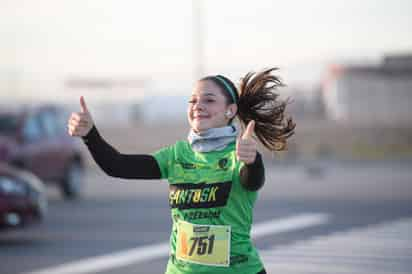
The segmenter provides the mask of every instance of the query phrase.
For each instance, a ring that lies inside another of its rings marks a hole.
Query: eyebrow
[[[202,95],[205,96],[212,96],[216,97],[217,96],[213,93],[206,93]],[[196,94],[192,94],[191,97],[196,96]]]
[[[217,96],[215,94],[211,93],[205,93],[204,96]]]

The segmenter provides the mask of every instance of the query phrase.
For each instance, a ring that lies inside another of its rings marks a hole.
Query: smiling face
[[[223,127],[227,125],[230,119],[235,115],[237,108],[236,104],[228,104],[227,99],[221,90],[221,88],[212,81],[208,80],[201,80],[196,83],[188,104],[187,115],[190,126],[197,133],[204,131],[211,128]],[[227,116],[227,110],[230,110],[232,114]]]

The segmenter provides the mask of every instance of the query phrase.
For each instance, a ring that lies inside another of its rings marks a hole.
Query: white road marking
[[[108,270],[155,259],[168,256],[169,252],[169,242],[153,244],[100,256],[83,259],[73,262],[63,264],[58,266],[46,268],[31,272],[27,272],[24,274],[80,274],[101,272]],[[255,239],[265,236],[279,233],[302,229],[313,226],[325,224],[329,221],[329,214],[313,213],[306,213],[278,220],[273,220],[256,224],[253,225],[252,236]]]
[[[257,238],[269,235],[274,234],[296,230],[327,223],[330,217],[328,214],[318,213],[312,213],[310,214],[302,214],[278,220],[273,220],[264,222],[257,224],[252,227],[252,237],[256,239]]]
[[[406,218],[395,221],[359,228],[355,228],[348,231],[340,232],[336,232],[329,235],[318,236],[289,245],[283,246],[275,246],[271,249],[260,252],[266,269],[270,273],[286,273],[293,274],[314,272],[319,274],[328,273],[356,274],[365,273],[397,273],[402,274],[411,273],[412,267],[412,238],[410,237],[412,229],[412,218]]]

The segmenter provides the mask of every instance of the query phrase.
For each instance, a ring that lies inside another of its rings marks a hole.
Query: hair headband
[[[224,78],[218,75],[214,76],[215,78],[216,79],[224,85],[225,89],[231,96],[235,104],[237,104],[237,101],[235,92],[227,82]]]

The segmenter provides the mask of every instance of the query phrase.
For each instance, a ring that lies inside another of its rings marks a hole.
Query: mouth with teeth
[[[210,116],[208,115],[204,115],[204,114],[202,115],[193,115],[193,119],[196,120],[201,120],[210,118]]]

